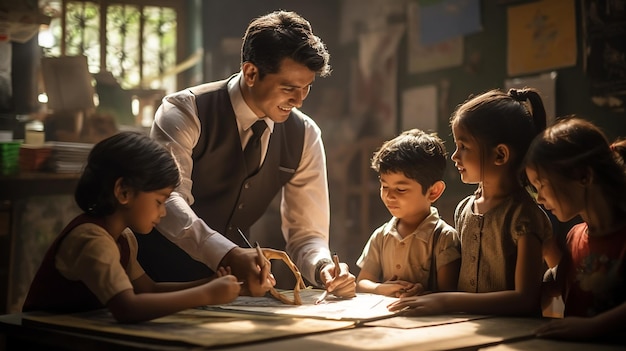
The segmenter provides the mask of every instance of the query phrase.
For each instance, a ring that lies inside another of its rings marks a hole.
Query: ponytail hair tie
[[[510,97],[519,102],[524,101],[527,99],[526,96],[526,92],[514,88],[510,88],[512,89],[509,89],[508,94]]]

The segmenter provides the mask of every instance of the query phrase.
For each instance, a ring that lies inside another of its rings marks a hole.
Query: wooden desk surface
[[[472,319],[459,320],[452,317],[450,323],[437,324],[427,317],[396,317],[386,320],[369,323],[348,329],[323,332],[300,336],[293,336],[241,345],[204,347],[177,342],[170,342],[162,340],[145,340],[122,335],[99,334],[82,330],[64,330],[49,326],[28,323],[18,314],[0,316],[0,350],[44,349],[65,350],[166,350],[223,350],[244,351],[267,350],[277,351],[298,349],[303,350],[317,349],[330,351],[343,350],[475,350],[503,351],[524,350],[593,350],[604,351],[623,350],[625,346],[597,344],[562,342],[532,338],[532,331],[547,320],[539,318],[483,317]],[[420,324],[420,320],[424,320],[423,327],[400,328],[396,326]],[[241,334],[253,332],[249,330],[241,330]],[[127,325],[132,329],[134,325]]]
[[[181,350],[181,346],[152,345],[148,343],[83,333],[77,332],[65,331],[53,328],[30,326],[23,324],[22,317],[18,314],[0,316],[0,351],[19,350],[70,350],[74,351],[85,350],[95,351],[100,350],[118,350],[122,351],[155,350],[163,351],[176,350]]]
[[[626,345],[610,344],[574,342],[544,339],[535,339],[537,338],[515,342],[507,343],[480,349],[482,351],[552,351],[556,350],[579,351],[621,351],[626,350]]]

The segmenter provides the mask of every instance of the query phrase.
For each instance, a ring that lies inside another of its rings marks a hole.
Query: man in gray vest
[[[244,36],[240,72],[224,80],[200,85],[166,96],[156,114],[150,135],[170,149],[180,164],[183,181],[166,202],[167,214],[150,235],[138,235],[140,263],[154,280],[185,280],[205,277],[221,266],[228,266],[237,277],[245,282],[242,292],[254,296],[262,296],[276,283],[270,272],[269,264],[258,258],[255,250],[250,248],[242,236],[263,214],[276,194],[281,193],[281,226],[288,253],[308,281],[339,296],[350,297],[355,295],[355,278],[345,263],[340,263],[336,273],[328,248],[330,216],[325,152],[319,128],[313,120],[299,110],[317,74],[323,77],[330,73],[329,55],[323,42],[313,34],[309,22],[294,12],[278,11],[253,19]]]

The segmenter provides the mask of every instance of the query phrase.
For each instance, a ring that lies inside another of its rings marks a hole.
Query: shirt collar
[[[439,218],[440,218],[436,207],[430,206],[430,213],[420,224],[415,231],[405,238],[405,239],[411,236],[414,236],[422,241],[427,242],[432,234],[436,229]],[[400,236],[397,232],[397,226],[399,219],[393,216],[385,228],[385,233],[397,236],[401,240]]]
[[[227,88],[228,92],[236,118],[238,127],[240,133],[249,129],[259,119],[244,100],[239,85],[239,83],[242,78],[242,72],[240,72],[231,77],[231,78],[227,83]],[[269,130],[273,133],[274,123],[270,118],[263,118],[267,124]]]

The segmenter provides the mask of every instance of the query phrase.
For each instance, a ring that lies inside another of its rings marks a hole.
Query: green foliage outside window
[[[136,88],[152,89],[175,86],[174,77],[167,77],[163,79],[156,79],[176,64],[176,46],[177,14],[174,8],[146,6],[140,3],[134,4],[103,4],[87,1],[68,1],[62,15],[65,19],[65,34],[63,38],[63,22],[61,17],[55,17],[50,25],[55,45],[44,49],[44,56],[51,57],[83,55],[87,56],[89,69],[92,74],[104,71],[110,71],[123,89]],[[105,35],[101,37],[101,23],[105,23]]]

